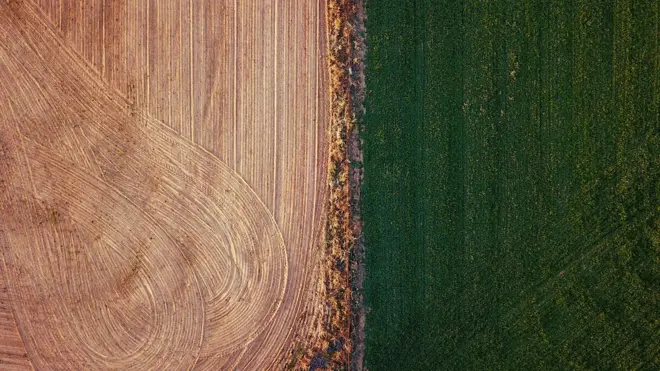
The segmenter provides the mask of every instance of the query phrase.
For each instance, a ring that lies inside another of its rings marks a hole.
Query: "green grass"
[[[364,138],[365,170],[363,208],[366,255],[366,366],[371,370],[443,370],[660,369],[660,55],[660,1],[506,1],[368,0],[367,94]]]

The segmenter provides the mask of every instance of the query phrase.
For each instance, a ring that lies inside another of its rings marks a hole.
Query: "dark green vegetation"
[[[370,370],[557,369],[660,369],[660,119],[660,2],[653,0],[525,1],[368,0],[367,114],[365,118],[365,175],[363,206],[367,255],[367,292],[366,365]]]

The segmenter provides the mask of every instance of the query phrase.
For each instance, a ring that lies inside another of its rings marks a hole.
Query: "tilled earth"
[[[293,340],[307,333],[318,310],[315,304],[327,164],[326,124],[328,113],[325,1],[189,0],[120,2],[107,0],[71,1],[0,1],[0,246],[2,253],[2,290],[0,294],[0,361],[3,369],[278,369],[286,362]]]

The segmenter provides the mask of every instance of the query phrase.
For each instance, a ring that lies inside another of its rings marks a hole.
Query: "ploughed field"
[[[656,1],[499,1],[369,0],[367,7],[367,90],[365,123],[363,211],[366,255],[366,365],[370,370],[557,369],[660,369],[660,147],[660,4]]]
[[[30,1],[0,1],[0,240],[2,277],[0,295],[0,369],[210,369],[278,369],[285,364],[293,341],[308,332],[313,308],[322,207],[325,198],[327,89],[325,1],[192,1],[62,1],[38,0]]]

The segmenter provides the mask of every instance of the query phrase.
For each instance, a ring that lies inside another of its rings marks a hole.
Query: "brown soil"
[[[79,1],[0,1],[0,195],[0,248],[2,252],[0,303],[0,369],[282,369],[290,359],[291,347],[298,339],[314,338],[319,305],[319,249],[315,248],[323,237],[323,208],[330,196],[324,185],[328,167],[329,83],[326,1],[173,0],[124,2],[103,0]]]

